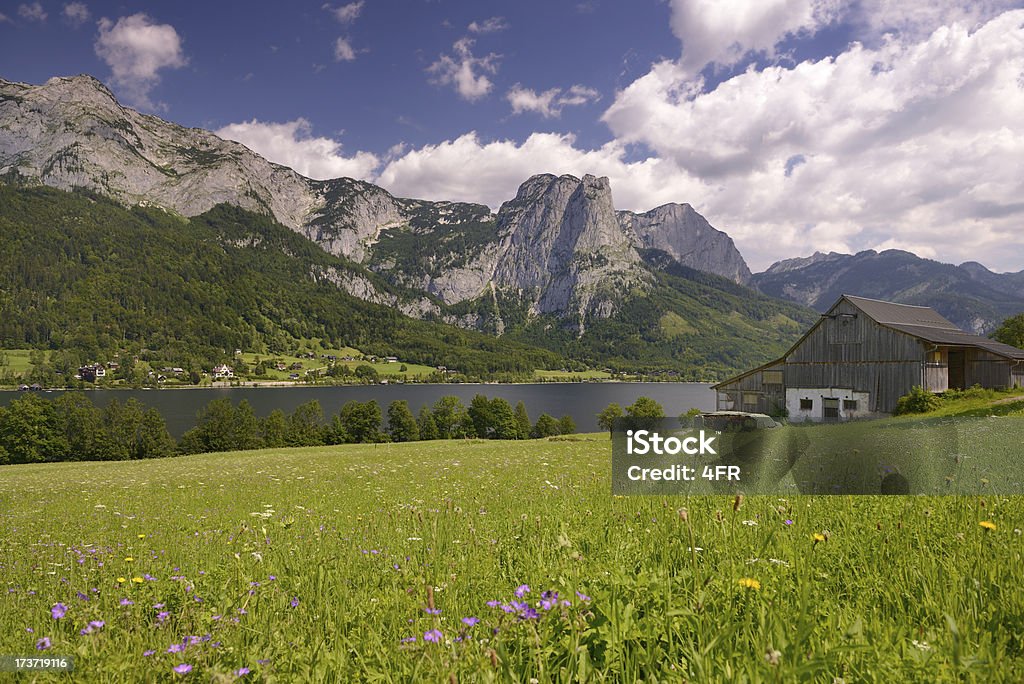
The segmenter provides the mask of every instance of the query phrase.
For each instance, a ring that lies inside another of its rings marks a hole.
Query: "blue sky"
[[[1024,146],[1024,4],[1014,0],[568,0],[493,2],[357,0],[353,2],[240,3],[26,2],[0,1],[0,77],[38,84],[56,75],[90,73],[107,83],[124,103],[179,123],[213,130],[312,177],[357,176],[378,183],[398,195],[483,202],[497,209],[530,174],[542,172],[609,175],[617,207],[643,211],[669,201],[690,202],[717,227],[730,232],[755,271],[781,258],[821,251],[902,248],[952,263],[975,259],[997,270],[1024,270],[1024,175],[1019,172]]]

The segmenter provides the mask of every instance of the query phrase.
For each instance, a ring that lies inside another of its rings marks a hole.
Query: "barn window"
[[[839,419],[839,399],[829,398],[823,398],[823,419]]]
[[[858,408],[858,400],[843,399],[843,407],[844,411],[856,411]]]
[[[762,372],[762,382],[765,384],[781,385],[783,382],[783,375],[781,370],[767,370]]]
[[[813,399],[803,398],[800,401],[800,410],[813,410]]]

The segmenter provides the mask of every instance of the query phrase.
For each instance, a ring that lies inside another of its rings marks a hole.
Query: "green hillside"
[[[561,367],[562,361],[556,353],[438,323],[407,318],[388,306],[372,304],[344,293],[330,276],[349,273],[373,281],[378,290],[399,300],[413,297],[357,265],[324,252],[319,246],[266,218],[224,204],[189,221],[154,208],[125,208],[96,195],[0,185],[0,229],[6,247],[0,252],[0,345],[10,349],[27,347],[59,349],[72,353],[67,365],[109,356],[118,351],[154,353],[176,364],[210,367],[238,349],[271,354],[294,349],[302,339],[320,338],[326,345],[355,347],[368,354],[398,356],[411,363],[448,366],[475,375],[531,375],[535,368]]]

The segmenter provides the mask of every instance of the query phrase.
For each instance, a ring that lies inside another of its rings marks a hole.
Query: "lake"
[[[707,383],[631,383],[601,382],[594,383],[478,384],[428,384],[304,387],[134,390],[91,390],[84,393],[97,405],[104,406],[114,397],[123,402],[132,397],[149,407],[157,408],[167,421],[169,431],[177,438],[196,423],[196,413],[212,399],[227,397],[236,404],[245,398],[258,416],[266,416],[276,408],[290,414],[298,405],[315,399],[319,402],[327,419],[337,413],[345,402],[376,400],[385,414],[389,403],[395,400],[406,400],[415,416],[423,405],[431,405],[444,395],[458,396],[467,407],[475,394],[504,398],[514,405],[522,399],[533,422],[543,412],[558,418],[567,414],[572,416],[580,432],[597,432],[596,415],[613,401],[625,407],[643,395],[660,402],[668,416],[677,416],[691,408],[709,411],[715,409],[715,393]],[[0,405],[5,405],[24,393],[13,391],[1,391]],[[46,398],[57,397],[59,390],[40,395]]]

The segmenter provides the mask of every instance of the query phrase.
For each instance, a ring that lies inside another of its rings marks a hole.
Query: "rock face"
[[[624,230],[636,236],[637,242],[645,248],[665,251],[678,262],[688,267],[717,274],[741,284],[748,284],[752,274],[730,237],[725,233],[714,228],[688,204],[678,204],[673,203],[661,206],[642,214],[623,211],[618,212],[618,220]]]
[[[239,143],[224,140],[205,130],[187,128],[122,107],[107,88],[90,76],[51,79],[41,87],[0,80],[0,175],[68,190],[85,187],[127,204],[153,204],[185,216],[198,215],[223,202],[268,215],[334,254],[363,264],[393,282],[450,304],[488,298],[495,304],[511,299],[533,314],[553,314],[580,321],[588,316],[608,317],[627,290],[646,287],[655,278],[640,256],[641,249],[660,249],[682,264],[747,284],[751,274],[729,236],[715,229],[687,204],[669,204],[642,214],[615,211],[607,178],[540,175],[529,178],[495,216],[483,205],[401,199],[370,183],[346,178],[316,181],[268,161]],[[372,302],[391,301],[368,280],[327,274],[348,291]],[[425,298],[394,305],[421,317],[439,315],[439,309]],[[466,324],[480,317],[458,313],[453,320]]]

